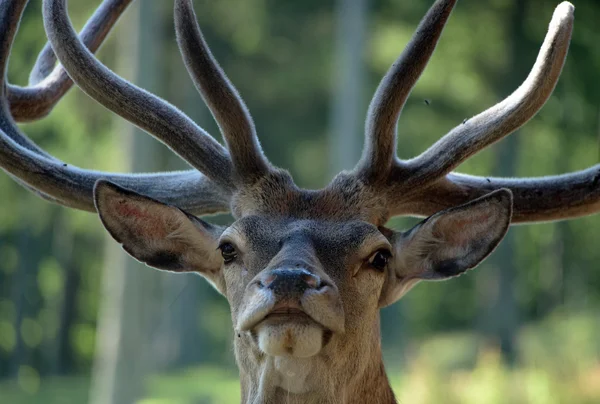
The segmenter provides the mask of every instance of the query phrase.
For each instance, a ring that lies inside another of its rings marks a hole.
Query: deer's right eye
[[[225,263],[227,264],[233,261],[237,256],[237,252],[235,248],[232,243],[226,242],[224,243],[223,243],[218,247],[220,250]]]
[[[369,262],[370,266],[379,271],[383,271],[385,268],[391,255],[390,251],[386,249],[381,249],[376,252],[370,257]]]

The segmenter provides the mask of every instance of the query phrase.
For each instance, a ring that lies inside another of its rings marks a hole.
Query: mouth
[[[259,328],[279,328],[283,326],[299,328],[312,328],[331,333],[344,333],[344,314],[341,302],[334,300],[330,295],[319,293],[305,293],[301,300],[291,298],[277,299],[272,293],[256,293],[243,305],[238,317],[236,328],[239,332],[246,332],[255,331]]]
[[[288,323],[305,324],[312,323],[318,325],[324,329],[327,330],[324,326],[314,319],[296,304],[288,302],[283,302],[275,305],[271,311],[264,316],[261,320],[257,322],[256,327],[260,324],[272,325],[276,325]]]
[[[247,305],[242,305],[242,311],[238,318],[237,330],[246,334],[262,352],[271,357],[285,357],[308,358],[316,355],[332,341],[334,334],[344,333],[344,313],[339,300],[333,299],[331,295],[319,292],[305,293],[300,299],[290,297],[278,298],[271,293],[266,293],[261,289],[258,293],[251,295]]]
[[[252,329],[253,337],[259,348],[269,356],[286,356],[307,358],[316,355],[331,339],[332,332],[302,309],[300,305],[288,301],[276,303],[256,324]]]

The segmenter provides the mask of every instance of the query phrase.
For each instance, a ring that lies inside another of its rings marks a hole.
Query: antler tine
[[[216,61],[204,39],[197,21],[191,0],[175,0],[174,16],[177,41],[187,69],[196,87],[202,96],[219,126],[228,147],[237,178],[244,182],[251,182],[261,177],[270,170],[270,166],[262,151],[256,133],[254,124],[245,104]]]
[[[560,220],[593,214],[600,212],[600,163],[588,169],[561,175],[533,178],[504,178],[471,176],[457,173],[450,173],[446,177],[425,189],[411,200],[405,202],[393,209],[395,215],[427,216],[444,209],[462,204],[501,188],[507,188],[512,191],[514,205],[512,223],[523,223]]]
[[[403,52],[389,70],[380,83],[369,107],[366,123],[366,135],[363,153],[356,169],[359,175],[374,181],[387,178],[396,155],[396,126],[401,111],[411,91],[431,57],[445,25],[457,0],[437,0],[432,6],[422,20],[411,40]]]
[[[555,87],[563,67],[569,46],[573,26],[574,8],[572,4],[564,1],[556,8],[545,39],[535,63],[528,77],[518,89],[506,99],[455,128],[419,156],[405,163],[412,174],[402,185],[408,189],[423,187],[448,173],[468,158],[482,149],[510,134],[524,124],[538,112],[550,96]],[[397,170],[404,174],[405,167],[400,165]]]
[[[47,43],[40,53],[30,75],[29,86],[25,87],[8,84],[8,96],[12,117],[19,122],[31,121],[45,117],[74,84],[61,65],[55,66],[56,57],[50,43]],[[80,33],[81,40],[88,49],[93,53],[99,48],[118,19],[128,6],[132,0],[106,0],[97,8]]]
[[[191,212],[201,214],[212,213],[229,210],[230,192],[214,183],[195,170],[169,173],[143,174],[116,174],[85,170],[65,164],[44,152],[21,132],[10,115],[7,96],[0,96],[0,166],[22,185],[43,198],[66,206],[94,212],[93,185],[99,179],[108,179],[120,185],[153,197],[166,203],[172,203]],[[5,0],[0,3],[0,94],[5,94],[7,62],[14,37],[27,0]]]
[[[566,56],[573,26],[574,6],[568,2],[563,2],[556,8],[545,40],[532,71],[521,87],[505,100],[454,129],[432,147],[416,158],[404,163],[395,170],[398,177],[406,174],[405,169],[412,170],[412,175],[399,185],[406,191],[415,190],[408,198],[389,207],[392,215],[428,216],[440,210],[465,203],[500,188],[506,188],[512,191],[514,205],[512,223],[522,223],[559,220],[588,215],[600,212],[600,164],[587,169],[561,175],[529,178],[504,178],[472,176],[448,172],[477,151],[509,134],[525,123],[541,108],[552,92],[560,75]]]
[[[98,50],[118,19],[130,4],[133,0],[104,0],[86,23],[79,35],[82,43],[93,53]],[[51,45],[48,41],[38,56],[29,78],[29,84],[33,86],[39,83],[48,77],[52,71],[56,69],[56,56]]]
[[[70,23],[66,8],[66,0],[44,0],[43,5],[44,23],[48,37],[58,58],[73,80],[83,91],[109,109],[156,137],[214,182],[230,190],[234,188],[231,176],[232,169],[228,151],[178,109],[165,101],[119,77],[103,65],[83,46]]]

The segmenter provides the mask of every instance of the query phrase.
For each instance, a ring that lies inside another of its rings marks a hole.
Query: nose
[[[304,269],[276,269],[267,273],[260,281],[260,285],[271,290],[277,295],[285,296],[298,294],[299,296],[309,289],[319,289],[321,286],[321,281],[319,277]]]

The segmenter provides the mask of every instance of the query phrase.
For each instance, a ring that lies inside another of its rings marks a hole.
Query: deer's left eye
[[[377,251],[370,257],[368,261],[370,266],[375,269],[382,272],[385,268],[391,256],[391,252],[386,249],[382,249]]]

